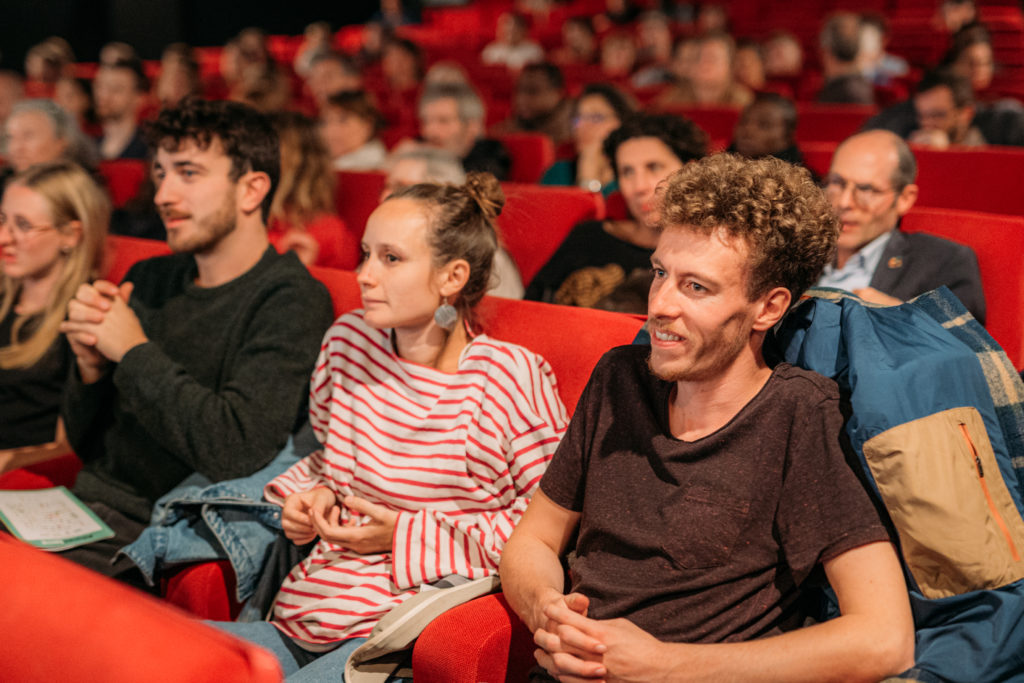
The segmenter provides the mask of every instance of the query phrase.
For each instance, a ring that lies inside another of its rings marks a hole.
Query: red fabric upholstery
[[[540,133],[507,133],[494,137],[504,144],[508,151],[512,161],[508,181],[524,183],[535,183],[539,181],[545,170],[555,162],[555,151],[554,144],[548,136]]]
[[[23,468],[10,471],[0,476],[0,490],[26,490],[46,488],[62,485],[70,488],[74,483],[83,464],[74,453],[68,453],[57,458]]]
[[[801,143],[799,147],[804,157],[806,166],[820,177],[824,177],[829,171],[832,157],[838,144],[837,142],[829,141],[821,141],[817,142]]]
[[[730,141],[741,110],[737,107],[716,106],[712,107],[701,107],[689,105],[671,105],[662,107],[663,112],[679,115],[689,119],[708,134],[711,139]]]
[[[151,257],[169,254],[170,250],[166,243],[161,241],[131,237],[112,235],[108,237],[105,270],[105,278],[113,282],[120,282],[134,263]]]
[[[380,195],[385,186],[386,174],[378,172],[338,171],[336,175],[335,196],[335,209],[351,232],[361,239],[368,217],[379,204]]]
[[[910,232],[926,232],[970,246],[977,254],[986,302],[986,329],[1005,351],[1016,368],[1024,368],[1024,218],[945,209],[915,208],[904,217],[902,228]]]
[[[872,106],[801,103],[797,105],[798,115],[798,122],[796,130],[796,139],[799,144],[808,141],[841,141],[858,131],[866,120],[878,110]]]
[[[914,152],[919,164],[918,184],[920,188],[919,205],[924,206],[1016,215],[1024,215],[1024,194],[1021,190],[1020,180],[1024,175],[1024,150],[1015,148],[988,147],[984,149],[929,150],[914,147]]]
[[[207,626],[151,598],[53,555],[33,548],[0,533],[0,603],[0,623],[4,636],[0,667],[5,681],[103,681],[107,683],[133,683],[140,680],[242,682],[272,682],[283,678],[276,660],[270,653]]]
[[[146,161],[131,159],[102,160],[97,168],[106,181],[114,208],[122,207],[126,203],[137,195],[149,171]]]
[[[329,268],[313,266],[310,270],[311,274],[327,287],[333,304],[335,317],[339,316],[343,313],[357,308],[361,306],[360,290],[353,272],[336,270]]]
[[[522,279],[525,285],[547,261],[572,229],[578,222],[603,217],[603,200],[599,195],[574,187],[541,186],[515,183],[502,183],[506,198],[506,204],[498,220],[500,235],[507,249],[519,268]]]
[[[220,621],[234,621],[241,609],[241,605],[235,598],[236,577],[228,560],[189,564],[166,578],[163,582],[161,591],[166,601],[195,615],[204,619]]]
[[[529,631],[507,603],[503,595],[498,594],[484,597],[456,607],[435,619],[419,637],[413,651],[413,669],[417,683],[475,683],[479,681],[525,681],[534,661],[533,655],[534,645]]]

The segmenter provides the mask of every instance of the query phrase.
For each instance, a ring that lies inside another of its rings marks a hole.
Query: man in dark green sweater
[[[304,416],[309,378],[323,334],[333,318],[329,295],[290,252],[279,256],[268,243],[265,222],[279,171],[278,138],[262,114],[238,103],[191,100],[175,109],[164,110],[147,130],[154,156],[155,202],[167,229],[167,241],[174,254],[135,264],[120,286],[104,280],[82,286],[70,304],[68,320],[63,326],[77,360],[62,411],[69,439],[85,464],[73,490],[116,532],[115,538],[68,551],[64,557],[134,583],[133,565],[123,558],[111,565],[116,550],[135,539],[148,522],[153,502],[188,476],[197,472],[214,481],[249,475],[269,462]]]

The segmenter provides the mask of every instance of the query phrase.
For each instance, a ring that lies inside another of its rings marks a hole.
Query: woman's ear
[[[77,220],[72,220],[67,223],[61,233],[61,248],[66,253],[71,251],[81,243],[82,239],[83,227],[81,221]]]
[[[468,263],[465,259],[454,259],[441,268],[438,274],[439,280],[439,293],[445,297],[453,297],[459,293],[464,287],[468,281],[470,273],[470,267]]]

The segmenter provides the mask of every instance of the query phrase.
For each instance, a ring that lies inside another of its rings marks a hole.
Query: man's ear
[[[907,213],[913,206],[916,202],[919,192],[919,187],[915,184],[911,183],[903,188],[897,197],[896,202],[897,215],[901,217]]]
[[[775,287],[760,299],[760,307],[754,321],[753,329],[757,331],[766,331],[776,325],[786,313],[789,308],[792,298],[790,291],[783,287]]]
[[[268,173],[251,171],[242,175],[239,181],[239,209],[247,215],[260,210],[262,202],[271,189],[271,183]]]
[[[441,268],[438,272],[439,293],[445,297],[454,297],[463,289],[467,282],[470,274],[470,267],[468,263],[465,259],[454,259]]]

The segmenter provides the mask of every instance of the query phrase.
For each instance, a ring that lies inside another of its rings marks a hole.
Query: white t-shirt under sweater
[[[311,381],[310,421],[324,449],[312,453],[266,486],[266,499],[279,504],[291,493],[326,485],[340,498],[351,493],[399,512],[390,553],[361,555],[321,539],[307,559],[292,569],[275,600],[272,622],[306,649],[323,650],[339,640],[368,636],[377,621],[417,589],[454,573],[474,579],[496,572],[502,549],[534,491],[567,425],[567,414],[557,394],[554,374],[545,359],[519,346],[477,335],[463,350],[456,373],[449,374],[399,358],[393,353],[389,330],[369,328],[359,311],[341,316],[327,332]],[[349,511],[343,507],[341,522],[348,522]]]

